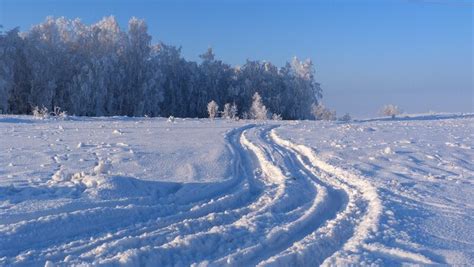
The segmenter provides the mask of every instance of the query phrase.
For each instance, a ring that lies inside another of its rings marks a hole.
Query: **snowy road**
[[[386,204],[384,188],[358,172],[349,170],[322,158],[315,149],[286,137],[292,129],[305,130],[301,125],[289,123],[247,124],[238,123],[216,124],[209,129],[209,124],[184,121],[172,126],[161,121],[119,121],[114,125],[105,125],[103,121],[74,121],[19,124],[5,119],[0,124],[3,136],[10,136],[10,142],[2,141],[1,146],[6,152],[2,154],[0,193],[0,265],[42,265],[48,263],[74,265],[175,265],[184,266],[199,264],[244,266],[255,265],[337,265],[354,263],[365,264],[410,263],[425,264],[449,262],[432,251],[421,249],[419,244],[403,247],[394,245],[380,233],[386,233],[397,229],[386,229],[385,218],[393,218],[393,207]],[[184,135],[190,130],[186,126],[216,136],[223,134],[222,144],[209,138],[205,147],[173,144],[167,155],[176,155],[177,163],[167,162],[154,153],[168,149],[164,143],[153,149],[148,147],[153,141],[143,137],[145,132],[174,136],[178,132]],[[213,155],[211,161],[221,160],[221,166],[200,167],[207,160],[199,154]],[[35,142],[14,143],[30,135],[33,124],[38,132]],[[164,176],[171,175],[166,181],[154,179],[144,170],[155,170]],[[474,246],[466,243],[465,264]],[[50,172],[38,170],[37,166],[46,166]],[[78,133],[74,136],[75,129],[86,124]],[[28,151],[35,156],[28,159],[25,155]],[[215,175],[228,177],[223,179],[214,179]],[[472,181],[468,174],[469,185],[472,190]],[[89,139],[80,141],[86,133]],[[202,181],[203,173],[210,177]],[[472,229],[466,225],[468,236]],[[41,147],[41,139],[48,147]],[[81,131],[88,127],[94,130]]]

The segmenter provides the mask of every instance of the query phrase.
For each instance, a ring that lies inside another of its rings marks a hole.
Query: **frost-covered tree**
[[[49,117],[49,112],[47,108],[43,106],[44,107],[40,107],[36,106],[32,108],[32,114],[35,119],[48,119]]]
[[[280,114],[273,113],[272,116],[272,120],[274,120],[278,121],[282,120],[282,118]]]
[[[223,104],[232,100],[232,96],[229,91],[231,90],[233,71],[230,65],[224,63],[216,58],[212,48],[208,48],[206,52],[200,55],[202,62],[198,66],[195,75],[194,83],[191,94],[192,99],[190,102],[195,104],[195,112],[199,116],[205,115],[201,113],[207,103],[212,99],[218,103],[223,105]]]
[[[207,109],[209,116],[210,119],[214,119],[217,116],[218,112],[218,104],[213,100],[209,102],[207,106]]]
[[[315,120],[322,120],[323,116],[324,117],[326,110],[326,109],[322,103],[318,103],[320,104],[312,104],[312,109],[311,111],[313,116]]]
[[[18,29],[16,28],[6,33],[0,32],[0,87],[0,113],[7,113],[10,111],[9,106],[9,99],[12,95],[12,90],[14,85],[15,65],[16,54],[18,53],[19,44],[18,43],[23,41],[18,37]]]
[[[321,103],[317,104],[313,104],[312,107],[312,113],[314,117],[315,120],[336,120],[336,112],[331,110],[327,108]]]
[[[286,89],[285,88],[283,99],[285,99],[284,105],[285,109],[281,114],[284,118],[291,119],[310,119],[312,116],[312,106],[315,102],[317,104],[322,96],[322,91],[319,84],[314,79],[314,66],[311,60],[301,61],[298,58],[294,57],[291,63],[287,63],[285,67],[280,71],[284,76],[284,81]]]
[[[250,118],[253,119],[260,120],[264,120],[268,119],[268,112],[264,104],[263,103],[261,98],[258,92],[257,92],[253,95],[252,100],[252,105],[250,109]]]
[[[231,117],[231,105],[230,103],[226,103],[224,106],[222,113],[222,117],[226,119],[231,119],[232,115]]]
[[[352,119],[349,113],[344,113],[346,114],[339,119],[339,120],[344,122],[348,122],[352,120]]]
[[[234,103],[233,103],[230,108],[230,112],[229,114],[231,119],[236,120],[234,119],[238,119],[237,113],[238,115],[238,109],[236,104]]]
[[[391,116],[389,117],[395,118],[395,116],[400,114],[401,112],[401,111],[398,107],[398,106],[391,104],[387,105],[385,105],[382,109],[382,114],[386,116]]]
[[[222,112],[222,117],[226,119],[230,119],[235,120],[237,117],[238,109],[235,103],[231,104],[230,103],[226,103]]]
[[[207,104],[213,99],[216,104],[235,103],[225,109],[225,115],[231,118],[250,116],[256,116],[253,97],[257,93],[263,106],[285,119],[306,119],[311,117],[311,103],[317,103],[321,97],[321,88],[314,78],[314,66],[310,60],[300,61],[296,58],[280,68],[267,61],[248,60],[243,66],[231,66],[218,59],[211,47],[200,56],[201,62],[186,61],[182,56],[180,48],[162,43],[152,44],[145,20],[130,18],[127,30],[121,29],[116,19],[112,15],[88,26],[78,19],[70,20],[63,17],[57,18],[49,17],[22,34],[16,29],[0,33],[0,109],[3,113],[30,114],[35,106],[44,107],[52,111],[57,105],[70,114],[92,116],[124,115],[133,116],[151,116],[206,117]],[[260,118],[268,118],[267,112],[257,113]]]

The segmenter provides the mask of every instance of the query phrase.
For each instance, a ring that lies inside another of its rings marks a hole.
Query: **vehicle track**
[[[383,210],[383,206],[376,188],[367,180],[341,168],[333,166],[319,158],[312,148],[281,138],[273,129],[270,134],[270,138],[278,145],[294,153],[302,165],[313,173],[315,177],[319,177],[334,188],[340,188],[347,193],[349,200],[345,210],[337,215],[336,219],[296,243],[284,252],[269,259],[266,263],[278,263],[282,264],[292,262],[309,265],[322,262],[314,262],[314,253],[320,252],[322,247],[326,247],[340,243],[334,247],[341,247],[323,261],[321,265],[346,265],[355,262],[364,262],[370,264],[361,256],[366,252],[370,252],[386,258],[398,258],[398,260],[421,264],[433,264],[431,260],[423,255],[402,250],[398,248],[389,248],[379,244],[371,242],[377,233]]]

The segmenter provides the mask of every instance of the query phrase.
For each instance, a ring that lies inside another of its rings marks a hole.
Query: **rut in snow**
[[[383,257],[392,258],[409,262],[423,264],[433,264],[431,260],[423,255],[394,248],[389,248],[379,244],[370,242],[378,230],[380,217],[382,213],[383,207],[375,187],[365,179],[345,170],[331,165],[318,158],[314,150],[307,146],[295,143],[280,137],[273,129],[269,135],[276,144],[285,148],[294,153],[303,167],[309,171],[321,181],[333,188],[338,188],[344,191],[348,197],[348,202],[343,212],[338,213],[337,217],[316,231],[295,243],[287,250],[267,260],[266,263],[283,263],[287,264],[297,262],[301,264],[313,264],[319,258],[314,256],[331,247],[339,248],[322,262],[323,265],[346,265],[356,261],[360,263],[360,259],[354,259],[355,252],[368,251],[375,253]]]

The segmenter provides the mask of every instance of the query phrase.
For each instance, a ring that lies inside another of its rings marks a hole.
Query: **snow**
[[[271,265],[296,266],[332,265],[455,264],[468,265],[474,263],[473,224],[474,167],[474,115],[432,114],[389,119],[377,118],[346,123],[317,121],[246,121],[173,118],[173,124],[164,118],[129,118],[125,117],[93,118],[71,117],[67,120],[36,120],[29,116],[0,116],[0,265],[120,265],[131,266],[192,265],[196,266],[217,265]]]
[[[317,167],[340,178],[347,178],[356,175],[349,180],[365,180],[376,189],[371,198],[381,203],[381,211],[375,207],[367,210],[373,214],[376,228],[368,231],[366,240],[358,242],[359,248],[349,250],[343,249],[338,251],[333,258],[326,259],[327,263],[361,262],[388,265],[401,262],[427,264],[432,263],[464,264],[468,265],[474,262],[474,245],[472,241],[474,237],[473,217],[474,211],[473,201],[474,185],[474,151],[472,147],[474,136],[474,117],[470,115],[459,116],[449,115],[421,115],[397,119],[373,119],[350,123],[303,122],[278,128],[276,133],[283,138],[302,145],[301,150],[308,149],[306,157]]]

